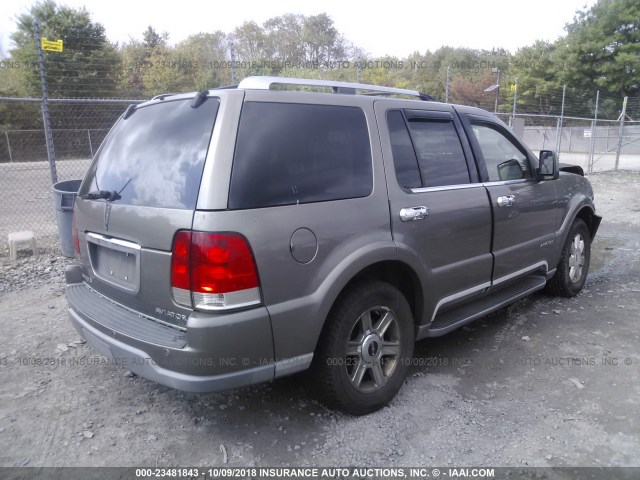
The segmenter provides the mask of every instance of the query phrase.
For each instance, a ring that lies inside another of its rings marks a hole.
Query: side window
[[[422,187],[422,182],[415,153],[411,139],[402,112],[398,110],[390,110],[387,114],[387,120],[389,131],[394,166],[397,180],[401,187],[408,189]]]
[[[481,149],[485,162],[489,177],[489,181],[500,181],[532,178],[532,173],[528,163],[526,154],[519,149],[509,138],[495,128],[486,123],[476,122],[472,122],[472,127]]]
[[[423,119],[415,119],[409,122],[411,134],[418,157],[418,162],[424,187],[466,184],[470,182],[468,170],[462,146],[454,125],[452,121]]]
[[[229,209],[243,209],[325,201],[368,196],[373,190],[373,176],[369,134],[364,113],[360,108],[318,105],[276,103],[246,102],[242,110],[232,170],[229,197]]]

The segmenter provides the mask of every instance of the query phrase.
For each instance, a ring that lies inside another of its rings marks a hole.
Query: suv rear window
[[[423,180],[423,186],[427,187],[453,185],[469,183],[470,180],[462,146],[454,125],[452,121],[419,120],[409,122],[412,136],[414,143]]]
[[[197,108],[191,108],[192,99],[178,100],[168,100],[136,109],[129,118],[120,120],[107,137],[88,173],[81,195],[95,191],[115,191],[119,194],[113,201],[117,203],[158,207],[188,209],[195,208],[200,183],[208,147],[219,105],[218,98],[209,98]]]
[[[229,209],[244,209],[325,201],[368,196],[372,192],[373,182],[370,143],[364,111],[355,107],[276,103],[245,102],[241,116],[229,192]]]
[[[412,118],[406,125],[403,113],[399,110],[389,110],[387,117],[394,165],[397,179],[401,187],[408,189],[420,187],[432,187],[465,184],[470,182],[464,151],[452,120],[437,118]]]

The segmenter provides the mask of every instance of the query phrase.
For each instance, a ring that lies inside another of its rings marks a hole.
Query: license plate
[[[95,276],[117,288],[133,293],[138,293],[140,285],[139,280],[140,246],[134,243],[93,233],[88,233],[87,238],[91,265]]]

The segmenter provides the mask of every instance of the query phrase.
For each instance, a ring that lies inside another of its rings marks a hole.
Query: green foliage
[[[148,50],[152,50],[157,47],[161,45],[166,45],[169,35],[168,33],[158,34],[152,26],[148,26],[146,30],[143,33],[143,46]]]
[[[40,90],[37,63],[37,56],[33,33],[35,19],[39,22],[41,36],[51,40],[63,39],[64,44],[64,52],[44,52],[47,69],[47,79],[50,97],[82,97],[115,96],[118,76],[120,69],[120,57],[114,45],[110,44],[105,34],[104,28],[101,24],[92,22],[89,14],[84,8],[78,9],[57,5],[53,0],[46,0],[34,5],[28,13],[20,15],[17,19],[17,30],[11,37],[17,47],[11,51],[11,58],[25,67],[20,69],[25,89],[30,95],[38,95]]]
[[[559,115],[561,106],[563,85],[567,86],[567,100],[564,113],[577,116],[592,116],[594,112],[596,91],[600,91],[599,117],[617,118],[623,96],[638,96],[640,92],[640,3],[636,0],[600,0],[594,6],[587,10],[577,12],[573,21],[566,26],[567,35],[554,43],[538,41],[517,51],[508,72],[511,78],[518,77],[518,109],[533,113]]]
[[[610,93],[615,93],[621,96],[634,96],[640,94],[640,3],[636,0],[599,0],[592,8],[586,11],[578,12],[572,23],[567,25],[567,37],[559,41],[562,57],[567,67],[559,71],[561,81],[586,90],[606,89]]]
[[[640,3],[636,0],[600,0],[593,7],[577,13],[573,21],[566,26],[567,35],[554,43],[539,41],[512,54],[504,49],[482,50],[444,46],[434,51],[415,52],[405,58],[372,57],[346,40],[326,13],[309,16],[286,14],[272,18],[260,24],[249,20],[229,32],[198,33],[175,45],[170,44],[168,32],[159,33],[150,25],[138,38],[121,45],[110,44],[101,25],[92,21],[88,12],[58,5],[52,0],[45,0],[17,19],[17,29],[12,38],[16,45],[8,60],[20,63],[21,69],[0,69],[0,94],[15,96],[39,96],[40,89],[33,33],[33,20],[38,19],[43,37],[64,40],[64,53],[46,52],[45,60],[51,97],[85,97],[106,96],[144,98],[158,93],[191,91],[231,84],[233,63],[237,82],[248,75],[276,75],[356,81],[360,62],[360,81],[420,90],[444,101],[449,74],[449,101],[474,105],[493,110],[496,93],[483,91],[495,84],[500,71],[499,112],[511,112],[517,79],[517,110],[541,114],[560,114],[563,84],[568,86],[574,114],[592,115],[596,89],[601,91],[601,112],[616,117],[621,96],[640,96]]]
[[[231,83],[231,72],[229,66],[226,37],[223,32],[218,31],[214,33],[200,33],[189,37],[172,48],[162,43],[149,50],[140,70],[140,77],[143,87],[143,95],[150,96],[159,93],[170,93],[205,89]]]
[[[537,41],[532,45],[519,49],[514,56],[508,73],[514,80],[518,78],[518,85],[519,107],[527,112],[546,115],[555,115],[561,113],[557,110],[561,104],[562,92],[562,85],[558,73],[560,69],[564,68],[564,64],[559,60],[556,45],[542,41]],[[512,101],[512,96],[508,99]]]

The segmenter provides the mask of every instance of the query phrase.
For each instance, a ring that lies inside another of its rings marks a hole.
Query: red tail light
[[[172,276],[171,281],[172,287],[190,291],[190,273],[189,268],[190,260],[191,238],[191,231],[180,231],[175,235],[172,257]]]
[[[72,217],[72,236],[75,254],[78,255],[80,254],[80,247],[78,231],[77,224],[76,214],[74,210]]]
[[[191,305],[201,309],[220,309],[250,305],[260,303],[259,281],[252,253],[248,242],[242,235],[234,233],[215,233],[180,231],[175,235],[172,259],[172,283],[174,298],[178,303]]]

